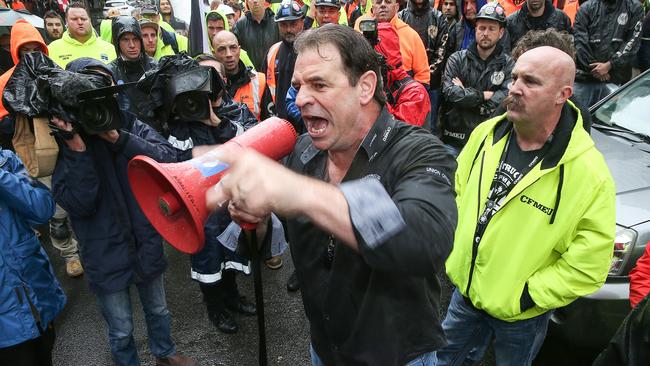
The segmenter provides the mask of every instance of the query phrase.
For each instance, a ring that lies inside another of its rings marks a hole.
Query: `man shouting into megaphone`
[[[296,102],[301,111],[308,132],[299,139],[286,164],[288,169],[252,150],[244,150],[221,159],[232,166],[228,175],[207,194],[208,206],[215,208],[228,202],[228,209],[233,219],[240,222],[259,223],[272,212],[286,217],[292,253],[308,319],[311,324],[311,356],[314,364],[430,364],[433,360],[433,351],[446,344],[439,317],[440,285],[436,277],[451,249],[457,216],[453,190],[454,160],[447,153],[439,140],[426,131],[394,119],[386,110],[378,60],[373,50],[359,33],[346,27],[327,25],[304,33],[294,43],[298,53],[292,83],[298,90]]]

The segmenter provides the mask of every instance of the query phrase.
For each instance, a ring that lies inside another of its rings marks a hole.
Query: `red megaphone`
[[[161,164],[146,156],[140,155],[133,158],[128,164],[128,178],[134,195],[146,217],[163,238],[178,250],[192,255],[202,249],[205,241],[204,225],[209,213],[206,206],[205,192],[219,182],[229,166],[219,161],[219,157],[232,145],[251,148],[275,160],[280,160],[292,151],[296,141],[296,132],[292,125],[286,120],[273,117],[260,122],[259,124],[202,156],[182,163]]]

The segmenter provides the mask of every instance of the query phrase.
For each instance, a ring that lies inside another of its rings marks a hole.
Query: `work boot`
[[[163,358],[155,357],[155,362],[156,366],[199,366],[198,362],[189,357],[183,356],[177,353],[175,355]]]
[[[295,270],[294,270],[290,276],[287,282],[287,289],[289,292],[293,292],[297,291],[301,288],[300,287]]]
[[[256,305],[248,301],[245,296],[239,296],[237,297],[231,297],[225,299],[225,304],[228,309],[232,311],[237,312],[244,315],[251,316],[256,315]]]
[[[83,274],[84,272],[82,265],[79,259],[74,259],[66,261],[66,272],[69,277],[77,277]]]
[[[220,310],[212,309],[208,308],[208,315],[210,320],[215,327],[220,331],[227,334],[235,334],[238,330],[238,325],[233,316],[229,312],[224,309]]]
[[[223,283],[211,284],[198,283],[202,292],[207,309],[209,319],[216,328],[222,332],[228,334],[235,334],[238,330],[238,326],[235,320],[230,313],[225,310]]]
[[[283,260],[282,260],[281,256],[274,256],[264,261],[265,265],[270,269],[275,270],[281,268],[283,264]]]
[[[61,219],[53,218],[50,221],[50,236],[55,239],[60,240],[65,240],[71,237],[71,233],[68,222],[67,216]]]

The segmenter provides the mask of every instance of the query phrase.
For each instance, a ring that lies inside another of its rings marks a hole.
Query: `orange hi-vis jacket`
[[[266,84],[266,78],[264,74],[259,72],[252,76],[251,77],[251,81],[239,88],[233,97],[233,101],[240,103],[246,104],[249,109],[256,117],[259,121],[262,108],[262,97]]]

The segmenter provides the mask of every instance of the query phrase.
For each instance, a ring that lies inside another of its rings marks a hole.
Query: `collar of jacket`
[[[68,30],[66,30],[63,34],[62,38],[64,42],[75,45],[76,46],[87,46],[93,44],[97,39],[94,30],[91,30],[91,35],[89,39],[86,42],[82,43],[75,39],[71,37]]]
[[[589,144],[583,144],[582,141],[576,141],[580,144],[574,144],[573,148],[569,149],[570,142],[574,139],[578,139],[581,132],[585,132],[582,126],[582,117],[580,111],[571,101],[567,100],[562,109],[559,121],[554,130],[552,144],[541,163],[541,169],[548,169],[553,168],[561,162],[566,162],[593,145],[593,141]],[[512,128],[512,124],[506,117],[507,114],[503,114],[496,123],[494,128],[492,145],[494,145],[507,135]]]
[[[388,111],[384,106],[381,111],[377,119],[364,138],[359,149],[365,151],[370,162],[383,151],[390,141],[389,137],[397,122],[393,116]],[[308,163],[321,152],[312,143],[304,150],[300,157],[301,162],[304,164]]]
[[[227,85],[229,89],[234,88],[233,95],[239,87],[248,83],[251,81],[251,73],[253,72],[251,67],[247,67],[243,62],[244,61],[239,60],[238,63],[239,71],[235,74],[231,75],[227,75]]]
[[[500,56],[504,53],[503,48],[501,44],[501,41],[498,41],[495,47],[492,52],[488,57],[487,59],[483,60],[479,55],[477,47],[477,42],[475,39],[469,46],[467,49],[469,54],[474,57],[478,60],[485,62],[490,62],[491,60],[496,58]]]

